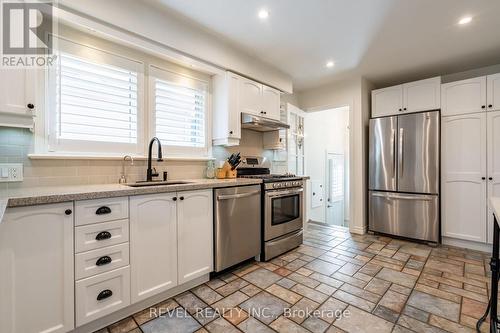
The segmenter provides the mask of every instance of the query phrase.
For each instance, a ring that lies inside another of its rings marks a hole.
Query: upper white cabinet
[[[446,116],[480,112],[486,110],[487,82],[486,77],[479,77],[476,78],[464,80],[443,84],[441,89],[442,95],[442,108],[441,112],[442,116]]]
[[[487,106],[489,111],[496,110],[500,110],[500,73],[496,74],[487,76]]]
[[[241,138],[241,113],[247,113],[270,118],[276,120],[280,120],[280,92],[275,89],[230,72],[226,72],[223,74],[215,75],[213,80],[214,84],[213,138],[213,145],[220,145],[231,146],[238,145]]]
[[[394,115],[402,113],[406,113],[440,109],[441,105],[440,88],[441,80],[439,76],[435,78],[427,79],[404,84],[376,90],[372,90],[372,117],[378,117]]]
[[[441,105],[441,78],[439,77],[407,83],[403,85],[403,112],[416,112],[440,109]]]
[[[177,285],[177,218],[176,203],[177,197],[174,193],[134,196],[130,198],[130,254],[131,276],[131,301],[134,303],[169,289]]]
[[[442,232],[443,236],[478,242],[486,242],[486,188],[487,184],[486,177],[486,156],[487,138],[486,113],[475,113],[442,118]]]
[[[177,226],[178,240],[178,280],[180,284],[209,273],[213,270],[213,217],[212,190],[200,190],[202,191],[179,192],[179,197],[177,209],[177,214],[178,222]]]
[[[392,115],[402,111],[403,99],[403,89],[402,85],[401,85],[375,90],[372,91],[372,117],[379,117]]]
[[[280,92],[277,90],[263,85],[262,96],[262,108],[263,116],[277,120],[280,120]]]
[[[49,333],[68,332],[74,328],[74,260],[73,237],[73,203],[63,203],[59,204],[32,207],[8,208],[0,226],[0,333],[29,333],[40,332]]]
[[[0,126],[29,127],[33,127],[33,118],[35,111],[35,80],[35,70],[31,69],[15,68],[17,69],[0,69]]]

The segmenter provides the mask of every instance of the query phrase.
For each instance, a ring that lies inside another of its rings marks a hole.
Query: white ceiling
[[[495,0],[269,0],[151,0],[229,41],[238,47],[292,76],[295,90],[304,90],[337,80],[346,79],[362,75],[379,86],[465,70],[500,63],[500,1]],[[269,9],[270,17],[264,23],[256,16],[260,8]],[[459,26],[456,21],[466,15],[473,16],[473,21],[469,25]],[[336,61],[333,69],[325,68],[326,60]]]

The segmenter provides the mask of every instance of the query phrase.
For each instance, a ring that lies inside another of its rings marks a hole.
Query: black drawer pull
[[[107,256],[102,256],[104,257],[100,257],[96,262],[96,266],[102,266],[111,263],[112,261],[111,257]]]
[[[101,215],[110,214],[112,212],[111,208],[107,207],[108,206],[103,206],[101,207],[96,210],[96,215]]]
[[[95,239],[98,241],[110,239],[112,237],[111,233],[107,231],[103,231],[98,234],[97,235]]]
[[[113,292],[111,290],[107,289],[102,291],[98,294],[97,299],[98,301],[103,300],[112,296],[113,294]]]

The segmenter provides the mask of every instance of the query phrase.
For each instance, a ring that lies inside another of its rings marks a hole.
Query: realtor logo
[[[46,66],[52,52],[52,42],[53,38],[48,38],[53,32],[53,3],[44,1],[22,1],[2,0],[2,20],[2,66],[12,67],[27,66]]]

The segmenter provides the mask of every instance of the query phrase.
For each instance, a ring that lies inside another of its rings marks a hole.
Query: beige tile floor
[[[488,269],[489,256],[485,253],[444,246],[433,248],[428,246],[390,238],[371,235],[360,236],[351,234],[344,229],[332,229],[310,224],[305,233],[305,240],[303,245],[267,263],[251,262],[215,277],[206,283],[155,306],[165,314],[158,317],[148,308],[101,331],[110,333],[217,332],[374,332],[474,332],[475,323],[484,312],[487,305],[489,288]],[[483,324],[482,331],[489,331],[488,324]]]

